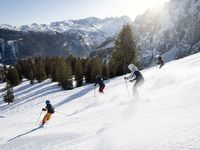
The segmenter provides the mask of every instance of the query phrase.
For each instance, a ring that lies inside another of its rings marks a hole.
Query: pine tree
[[[67,60],[66,58],[67,63],[71,66],[72,72],[73,75],[75,73],[75,69],[76,61],[77,58],[71,55],[69,56],[68,56]]]
[[[136,48],[136,44],[135,44],[133,35],[132,31],[131,26],[130,24],[125,24],[127,25],[124,25],[121,31],[117,37],[115,41],[115,50],[112,55],[111,61],[109,65],[110,74],[117,76],[122,75],[128,72],[128,68],[127,68],[130,63],[138,64],[137,63]]]
[[[51,77],[53,82],[58,82],[59,78],[59,71],[61,70],[60,67],[60,57],[59,59],[58,57],[54,59],[52,63],[53,68],[52,66],[52,68]]]
[[[62,88],[64,90],[68,90],[73,88],[72,85],[72,70],[70,65],[68,64],[67,63],[64,59],[60,59],[60,65],[59,63],[60,67],[58,69],[59,73],[59,77],[58,78],[59,84]]]
[[[30,59],[27,61],[26,68],[26,72],[27,76],[26,74],[28,80],[30,80],[30,84],[33,84],[35,77],[35,65],[32,59]]]
[[[29,59],[25,59],[27,60],[19,60],[16,65],[17,66],[17,70],[19,70],[19,74],[20,78],[27,78],[28,79],[29,62],[33,60]]]
[[[0,68],[0,81],[3,81],[4,77],[4,73],[3,69]]]
[[[91,81],[94,82],[96,78],[97,75],[102,75],[102,66],[101,61],[99,57],[95,57],[92,61],[91,65],[92,63],[91,70]]]
[[[110,60],[109,65],[109,71],[110,71],[109,73],[111,77],[119,76],[124,74],[123,71],[123,66],[124,62],[122,61],[123,59],[123,55],[122,51],[118,50],[116,51],[114,51]]]
[[[47,79],[46,72],[45,73],[45,68],[43,60],[39,58],[38,57],[35,61],[36,65],[35,72],[36,76],[36,80],[40,83],[46,79]]]
[[[114,60],[115,61],[112,56],[108,64],[108,77],[111,78],[115,77],[117,75],[115,73],[116,69],[114,69],[115,65],[115,64]]]
[[[102,71],[102,75],[103,79],[108,79],[108,66],[107,65],[103,65]]]
[[[83,69],[83,73],[85,77],[86,83],[91,83],[92,82],[91,79],[91,70],[92,66],[91,68],[92,64],[91,59],[87,58],[85,61],[85,63]]]
[[[7,75],[6,73],[6,78],[7,82],[10,86],[14,86],[19,85],[20,81],[18,73],[16,68],[12,67],[11,66],[8,70]]]
[[[19,76],[20,81],[22,81],[23,77],[23,74],[21,66],[19,62],[17,62],[14,67],[16,68]]]
[[[35,77],[34,70],[30,70],[29,74],[30,76],[30,84],[33,84],[34,82]]]
[[[47,57],[45,60],[45,71],[48,77],[50,77],[51,74],[53,69],[53,59]]]
[[[3,97],[3,101],[6,103],[8,103],[8,105],[14,101],[14,93],[12,88],[8,87],[7,86],[7,90],[4,96]]]
[[[76,60],[75,69],[75,78],[77,82],[77,87],[78,87],[82,86],[83,82],[83,70],[81,62],[81,60],[79,59]]]

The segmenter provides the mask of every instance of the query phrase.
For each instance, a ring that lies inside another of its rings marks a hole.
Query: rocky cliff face
[[[155,55],[160,54],[164,54],[164,59],[167,61],[180,58],[189,55],[196,53],[200,51],[200,0],[171,0],[170,2],[165,4],[162,8],[158,9],[154,9],[148,10],[142,15],[137,17],[134,22],[133,28],[137,43],[138,47],[141,51],[140,50],[141,57],[140,61],[142,62],[143,66],[148,66],[153,60]]]

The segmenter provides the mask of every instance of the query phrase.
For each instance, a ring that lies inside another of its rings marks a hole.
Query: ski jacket
[[[101,77],[97,77],[97,78],[94,85],[95,87],[98,83],[100,87],[106,86],[105,85],[103,82],[103,81]]]
[[[53,114],[55,111],[52,105],[51,104],[47,104],[45,108],[47,111],[47,113]]]
[[[161,55],[160,57],[159,55],[158,59],[158,63],[156,64],[164,64],[164,62]]]
[[[130,80],[130,81],[134,80],[139,81],[144,80],[144,78],[141,73],[140,71],[136,70],[135,70],[131,72],[130,76],[129,76],[126,78]]]

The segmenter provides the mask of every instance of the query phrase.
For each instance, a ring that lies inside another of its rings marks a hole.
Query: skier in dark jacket
[[[51,116],[54,112],[55,111],[49,100],[45,100],[47,101],[44,103],[46,103],[46,107],[41,109],[43,110],[41,111],[47,111],[47,112],[44,117],[42,121],[42,125],[44,125],[49,119],[50,121]]]
[[[160,70],[162,66],[164,66],[165,63],[164,62],[162,55],[157,55],[159,56],[155,56],[157,57],[157,62],[158,60],[157,64],[161,65],[159,67]]]
[[[96,78],[96,80],[94,85],[95,87],[98,83],[99,87],[99,91],[100,93],[104,93],[104,91],[103,91],[105,87],[105,83],[104,85],[103,80],[101,76],[99,75],[97,75]]]
[[[134,95],[138,96],[137,89],[139,87],[144,83],[144,78],[141,73],[138,69],[134,64],[129,64],[128,68],[131,72],[130,76],[126,77],[123,78],[126,80],[130,80],[128,81],[133,82],[134,80],[136,81],[134,85],[133,86],[133,97]]]

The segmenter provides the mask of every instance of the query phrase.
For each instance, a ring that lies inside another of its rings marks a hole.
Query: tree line
[[[12,71],[12,75],[8,76],[10,71],[8,71],[8,73],[7,77],[9,81],[11,81],[12,85],[14,85],[19,84],[22,79],[25,78],[29,80],[30,80],[30,84],[32,84],[36,81],[40,83],[41,82],[48,78],[51,78],[52,82],[56,82],[60,85],[63,90],[68,90],[73,88],[73,81],[77,82],[76,83],[76,87],[80,87],[81,86],[85,83],[93,83],[95,80],[96,75],[98,74],[102,75],[105,79],[108,78],[107,66],[101,62],[100,57],[82,59],[77,57],[71,56],[70,56],[66,58],[61,57],[45,58],[39,57],[22,60],[17,61],[17,62],[14,67],[11,67],[16,71]],[[11,70],[11,68],[10,69],[7,70]]]

